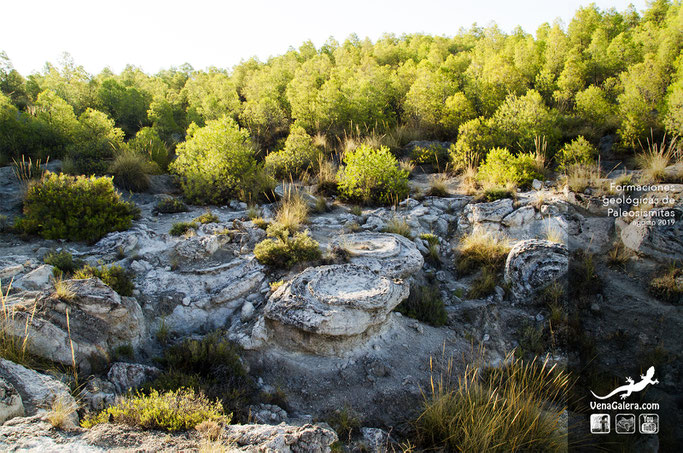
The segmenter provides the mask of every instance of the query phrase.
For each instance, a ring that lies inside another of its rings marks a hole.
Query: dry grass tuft
[[[71,416],[78,410],[78,407],[74,400],[65,396],[60,394],[55,398],[47,415],[47,419],[53,427],[60,429],[68,429],[76,427]]]
[[[646,149],[641,146],[642,152],[636,156],[636,162],[642,171],[643,183],[653,183],[662,182],[667,178],[666,168],[673,163],[676,158],[679,151],[677,147],[675,138],[667,142],[666,135],[659,144],[648,138]]]
[[[388,221],[383,231],[388,233],[392,233],[400,235],[410,239],[412,239],[411,229],[407,222],[405,218],[395,216]]]
[[[471,234],[461,238],[457,247],[457,257],[456,268],[460,274],[469,274],[481,268],[488,267],[496,269],[500,268],[504,263],[511,248],[508,240],[504,237],[487,233],[481,230],[476,230]]]
[[[291,233],[293,233],[300,230],[305,223],[307,222],[309,210],[308,206],[301,196],[297,193],[289,192],[281,202],[276,213],[275,221]]]
[[[431,385],[426,394],[422,412],[415,423],[418,441],[421,447],[432,450],[479,452],[536,451],[567,451],[567,429],[562,423],[562,414],[566,408],[563,398],[570,387],[570,376],[553,365],[535,358],[529,362],[514,358],[509,353],[502,367],[486,368],[477,363],[468,365],[462,375],[455,378],[453,359],[449,360],[440,373],[435,372],[434,361],[430,359],[430,367],[432,371]]]

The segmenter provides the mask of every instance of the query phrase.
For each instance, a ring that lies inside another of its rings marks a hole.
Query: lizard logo
[[[655,372],[655,369],[652,365],[647,371],[646,375],[640,375],[641,381],[636,383],[632,378],[628,377],[626,378],[627,384],[619,387],[614,390],[606,396],[599,396],[591,391],[594,397],[602,400],[607,399],[622,392],[621,399],[625,399],[630,396],[634,392],[639,392],[645,389],[649,385],[659,384],[657,379],[652,380]]]

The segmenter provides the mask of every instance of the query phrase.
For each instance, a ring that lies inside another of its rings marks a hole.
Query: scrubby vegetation
[[[67,239],[77,241],[95,242],[109,232],[124,230],[130,227],[133,219],[137,214],[137,208],[131,203],[122,201],[120,195],[115,191],[111,178],[103,177],[73,177],[62,174],[48,173],[42,180],[30,187],[24,200],[23,216],[15,221],[15,228],[23,233],[36,234],[48,239]]]
[[[85,265],[76,271],[73,275],[73,279],[86,279],[96,277],[103,281],[105,284],[122,296],[131,296],[135,287],[131,279],[131,275],[120,266],[116,265],[104,266],[97,267],[90,265]]]
[[[268,238],[257,244],[254,249],[254,254],[256,258],[260,263],[277,268],[287,269],[298,263],[315,261],[321,258],[321,253],[318,242],[311,238],[308,231],[296,233],[290,237],[290,230],[277,223],[268,226],[267,231]]]
[[[667,269],[662,270],[650,281],[649,288],[650,293],[655,297],[665,302],[678,305],[683,304],[683,269],[675,264],[671,264]]]
[[[497,236],[480,232],[476,232],[460,239],[457,249],[456,268],[459,272],[466,275],[484,267],[499,268],[503,265],[510,250],[509,242],[505,239]]]
[[[423,409],[415,424],[419,446],[428,449],[454,451],[490,451],[497,452],[520,451],[566,451],[567,435],[561,425],[561,415],[566,407],[563,400],[570,386],[569,376],[547,361],[514,359],[507,357],[506,365],[496,368],[486,368],[477,364],[469,365],[462,376],[455,378],[452,359],[443,365],[443,370],[439,372],[433,369],[431,387],[427,389]]]
[[[155,212],[160,213],[166,214],[184,212],[188,211],[187,205],[180,200],[175,198],[168,197],[160,200],[155,206]]]
[[[161,393],[154,389],[148,394],[136,394],[125,397],[117,404],[106,409],[95,416],[86,418],[81,423],[83,427],[89,428],[102,423],[119,423],[148,430],[162,430],[170,432],[191,430],[204,421],[214,421],[229,424],[232,416],[224,414],[223,408],[220,402],[213,402],[205,396],[190,389],[180,389]]]
[[[269,154],[265,159],[265,169],[279,179],[286,179],[292,177],[297,177],[305,171],[310,170],[318,163],[318,151],[313,144],[312,139],[301,126],[294,124],[291,128],[283,150]]]
[[[408,174],[405,170],[401,170],[396,159],[385,146],[375,150],[367,145],[362,145],[355,150],[349,153],[344,158],[344,165],[339,172],[339,187],[340,193],[344,198],[354,201],[365,203],[378,203],[382,204],[397,203],[408,195]]]
[[[412,288],[408,298],[397,306],[395,310],[406,316],[417,319],[421,321],[436,327],[442,326],[446,324],[448,320],[447,312],[438,287],[432,286],[417,286]]]
[[[193,203],[204,204],[216,204],[224,202],[235,196],[240,188],[256,171],[256,164],[253,147],[250,140],[248,131],[242,128],[231,118],[223,118],[219,120],[208,121],[205,127],[201,127],[193,123],[187,131],[188,139],[179,145],[176,150],[178,157],[170,166],[171,170],[180,175],[182,187],[185,197]]]
[[[188,339],[179,344],[170,347],[165,351],[161,362],[165,371],[145,387],[149,389],[155,389],[159,391],[178,391],[184,388],[192,389],[198,394],[204,394],[210,400],[219,400],[223,408],[229,413],[233,413],[237,419],[244,420],[248,414],[248,405],[254,393],[254,386],[241,361],[238,347],[222,337],[222,331],[216,331],[200,339]]]
[[[44,263],[55,267],[56,272],[60,274],[72,275],[76,270],[82,267],[84,263],[81,260],[73,258],[72,254],[65,250],[58,252],[56,251],[48,252],[43,258]]]

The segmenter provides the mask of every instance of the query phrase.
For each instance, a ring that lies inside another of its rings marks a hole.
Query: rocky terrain
[[[460,371],[475,347],[484,346],[487,364],[497,366],[511,349],[551,356],[551,360],[569,367],[584,363],[587,353],[575,344],[590,344],[592,361],[606,379],[603,386],[655,364],[660,383],[647,396],[659,402],[672,427],[682,426],[675,411],[682,376],[678,359],[682,318],[681,305],[659,301],[647,291],[649,281],[669,262],[683,259],[683,185],[670,184],[676,223],[664,226],[645,226],[608,216],[603,200],[618,194],[574,193],[551,182],[535,181],[533,190],[488,203],[457,192],[458,181],[451,177],[449,197],[410,197],[394,207],[356,209],[328,198],[329,210],[311,213],[307,227],[328,257],[343,249],[344,259],[296,266],[290,271],[272,270],[256,261],[252,250],[267,234],[252,221],[246,203],[210,207],[218,222],[200,225],[194,234],[175,237],[168,234],[174,222],[189,221],[205,212],[205,207],[190,207],[189,213],[159,214],[154,211],[158,200],[178,195],[171,177],[161,176],[148,193],[126,194],[142,211],[130,230],[109,234],[93,245],[0,234],[0,279],[4,293],[11,280],[12,288],[4,302],[16,315],[3,327],[17,337],[30,330],[30,353],[68,368],[75,363],[84,382],[73,400],[68,373],[43,374],[2,359],[0,370],[0,447],[10,451],[192,451],[203,442],[196,433],[169,436],[106,423],[88,430],[78,427],[78,415],[110,405],[121,394],[140,385],[159,372],[156,361],[165,347],[161,334],[172,344],[218,330],[242,348],[242,360],[262,393],[283,393],[286,403],[256,405],[251,412],[254,425],[230,425],[225,434],[236,451],[328,451],[339,436],[326,422],[343,408],[352,408],[363,426],[348,443],[380,452],[410,431],[408,420],[418,412],[431,374],[430,358],[454,357]],[[579,250],[592,254],[601,285],[581,307],[571,297],[563,303],[564,315],[580,317],[581,342],[548,334],[553,314],[543,302],[543,291],[554,282],[580,285],[570,270]],[[456,269],[460,240],[473,232],[504,235],[512,245],[502,273],[490,295],[471,297],[477,275],[466,275]],[[72,296],[68,303],[55,295],[52,267],[41,260],[48,252],[65,250],[90,264],[116,264],[133,273],[135,288],[131,296],[121,296],[97,278],[71,281]],[[394,311],[419,286],[436,286],[447,311],[447,325],[437,328]],[[12,217],[20,212],[21,188],[6,167],[0,169],[0,213]],[[56,399],[80,407],[66,429],[55,428],[46,418]],[[387,231],[397,218],[409,226],[409,238]],[[610,265],[609,255],[618,246],[628,254],[619,267]],[[259,216],[272,221],[277,204],[259,205]],[[411,179],[413,194],[423,190],[425,178],[418,174]],[[436,236],[436,262],[426,236]],[[681,439],[680,427],[659,434]],[[122,347],[133,352],[122,359]],[[318,200],[308,195],[312,208]],[[312,187],[299,187],[306,194]]]

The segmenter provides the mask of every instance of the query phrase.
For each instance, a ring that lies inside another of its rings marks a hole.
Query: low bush
[[[284,149],[267,155],[265,161],[265,169],[271,174],[279,179],[297,178],[305,171],[314,169],[318,161],[319,152],[313,144],[312,139],[306,132],[304,128],[295,124],[292,127],[285,143]]]
[[[298,263],[314,261],[321,258],[321,253],[318,242],[311,238],[308,232],[297,233],[292,237],[290,237],[290,231],[278,224],[271,224],[267,229],[267,233],[270,238],[264,240],[256,245],[254,249],[254,253],[257,260],[262,264],[268,265],[277,268],[288,269]]]
[[[90,428],[98,424],[107,423],[119,423],[147,430],[162,430],[170,432],[183,431],[193,429],[199,424],[208,420],[229,424],[232,416],[224,414],[223,408],[219,401],[213,402],[205,396],[190,389],[180,389],[161,393],[153,389],[148,395],[138,393],[125,397],[117,404],[106,409],[95,416],[85,418],[81,424],[84,428]]]
[[[411,150],[411,161],[416,164],[430,164],[436,166],[445,166],[448,162],[448,151],[442,146],[438,144],[432,144],[426,147],[416,146]]]
[[[509,242],[505,239],[495,235],[491,235],[480,231],[477,231],[461,238],[457,247],[456,269],[460,273],[464,275],[470,274],[481,268],[488,267],[495,269],[500,269],[504,264],[510,249]]]
[[[597,149],[581,135],[571,142],[564,145],[557,153],[555,157],[559,170],[564,171],[574,165],[589,165],[593,163],[597,155]]]
[[[73,274],[73,279],[86,279],[96,277],[103,281],[105,284],[122,296],[131,296],[135,287],[131,279],[130,274],[121,267],[117,265],[95,267],[91,265],[85,265]]]
[[[223,337],[221,331],[216,331],[200,339],[189,339],[166,349],[160,362],[165,371],[144,387],[148,389],[169,390],[177,390],[183,388],[189,388],[202,393],[212,399],[219,399],[227,412],[232,412],[239,420],[246,419],[249,404],[255,393],[255,386],[244,367],[240,358],[240,351],[238,347]]]
[[[489,151],[484,162],[480,167],[476,178],[483,184],[493,186],[505,186],[510,184],[521,187],[529,187],[534,179],[542,179],[543,177],[538,170],[535,158],[532,154],[524,154],[512,155],[506,148],[494,148]]]
[[[220,221],[218,217],[209,210],[203,214],[193,219],[192,223],[200,223],[202,224],[217,223]]]
[[[145,156],[136,152],[128,151],[124,151],[117,154],[109,167],[108,171],[113,177],[114,184],[121,189],[136,192],[144,192],[149,188],[150,184],[149,174],[154,172],[154,169]]]
[[[74,273],[78,269],[84,265],[83,261],[79,259],[74,260],[72,254],[65,250],[59,252],[55,251],[47,253],[43,258],[44,263],[51,265],[55,268],[56,273],[70,275]]]
[[[414,423],[418,445],[428,451],[499,452],[522,451],[566,451],[567,433],[562,428],[561,417],[566,408],[563,398],[570,388],[570,376],[545,361],[513,359],[509,354],[502,367],[484,368],[476,363],[467,366],[463,375],[456,378],[454,371],[453,360],[449,360],[439,374],[432,368],[432,384],[426,393],[422,412]]]
[[[164,198],[158,201],[155,206],[154,210],[158,213],[168,214],[172,213],[187,212],[188,210],[187,205],[177,198]]]
[[[672,265],[650,281],[649,288],[650,294],[662,301],[678,305],[683,304],[683,269],[674,265]]]
[[[445,325],[448,320],[447,312],[438,287],[432,286],[417,286],[412,288],[409,297],[398,305],[395,310],[407,316],[437,327]]]
[[[409,193],[408,178],[408,172],[400,169],[397,160],[386,147],[375,149],[366,145],[362,145],[353,151],[346,154],[344,158],[344,166],[340,170],[338,174],[340,194],[343,198],[364,203],[376,203],[383,204],[396,203],[406,197]]]
[[[27,234],[37,234],[47,239],[67,239],[77,241],[95,242],[108,233],[130,228],[133,219],[139,215],[137,207],[132,203],[122,201],[120,195],[115,191],[111,177],[73,177],[62,174],[47,173],[42,180],[29,188],[24,200],[23,217],[17,219],[14,226],[17,230]]]
[[[493,187],[489,187],[483,190],[477,198],[478,201],[492,202],[501,199],[509,198],[514,199],[515,197],[515,193],[513,189],[505,187],[499,187],[495,186]]]
[[[196,229],[198,225],[193,221],[191,222],[174,222],[168,233],[172,236],[180,236],[188,232],[188,231]]]

